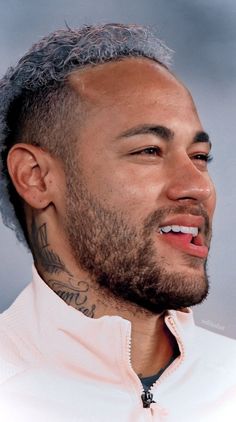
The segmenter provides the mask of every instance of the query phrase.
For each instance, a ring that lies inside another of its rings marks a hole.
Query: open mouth
[[[173,247],[177,248],[190,255],[202,258],[206,258],[208,254],[208,247],[204,243],[204,238],[199,227],[193,226],[168,225],[159,227],[159,232],[161,235],[161,239],[169,243]]]

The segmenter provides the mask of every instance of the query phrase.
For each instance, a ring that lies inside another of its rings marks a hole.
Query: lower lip
[[[181,233],[176,234],[170,233],[166,233],[168,234],[161,234],[160,237],[161,239],[169,244],[175,248],[180,250],[190,255],[201,258],[206,258],[208,254],[208,248],[204,245],[196,245],[192,243],[190,243],[193,235]]]

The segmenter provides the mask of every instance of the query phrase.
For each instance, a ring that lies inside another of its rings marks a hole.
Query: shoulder
[[[196,327],[196,340],[198,349],[201,349],[201,367],[205,369],[205,371],[210,373],[214,372],[214,376],[218,377],[218,380],[224,376],[228,379],[232,379],[233,384],[235,385],[236,363],[236,340],[231,338],[226,337],[222,335],[214,333],[200,327]]]
[[[32,310],[30,306],[30,302],[26,300],[29,293],[30,286],[28,286],[18,297],[10,307],[0,315],[0,384],[6,381],[20,372],[24,371],[30,362],[30,357],[36,355],[32,353],[35,343],[29,328],[33,323],[34,318]]]
[[[5,382],[25,369],[25,366],[20,354],[19,348],[16,339],[7,324],[5,320],[5,316],[0,315],[0,384]]]
[[[204,346],[205,349],[211,351],[216,350],[220,353],[229,353],[232,349],[233,355],[234,355],[236,351],[236,340],[219,334],[217,334],[204,328],[197,326],[196,327],[196,339],[197,337],[198,341],[201,341]]]

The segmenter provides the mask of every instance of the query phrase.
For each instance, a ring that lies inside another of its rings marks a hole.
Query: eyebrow
[[[126,138],[131,137],[137,135],[147,134],[151,134],[161,138],[167,141],[170,141],[174,136],[174,132],[168,128],[164,126],[158,125],[149,125],[146,124],[131,128],[126,131],[121,133],[118,137],[119,138]]]
[[[145,124],[143,125],[138,126],[128,129],[128,130],[121,133],[116,139],[124,138],[128,138],[133,136],[145,134],[151,134],[157,137],[169,142],[170,141],[174,138],[174,131],[164,126],[160,125],[151,125]],[[209,137],[207,133],[203,131],[198,131],[195,135],[193,139],[193,143],[208,143],[211,148],[211,143]]]
[[[210,140],[209,136],[206,132],[202,131],[199,131],[199,133],[198,131],[194,137],[193,142],[196,143],[203,142],[204,144],[204,142],[209,144],[211,148],[212,144]]]

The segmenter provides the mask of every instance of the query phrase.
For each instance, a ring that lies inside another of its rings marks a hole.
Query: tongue
[[[200,235],[193,237],[192,234],[187,234],[179,232],[178,233],[170,232],[165,234],[164,234],[159,238],[173,247],[177,249],[179,249],[188,254],[201,258],[206,258],[208,253],[208,248],[204,244],[202,236]]]
[[[164,235],[165,237],[170,238],[176,238],[176,241],[178,238],[181,243],[187,243],[185,244],[191,243],[191,242],[193,238],[192,234],[189,233],[187,234],[180,232],[175,232],[177,233],[170,231],[172,232],[166,233]]]

